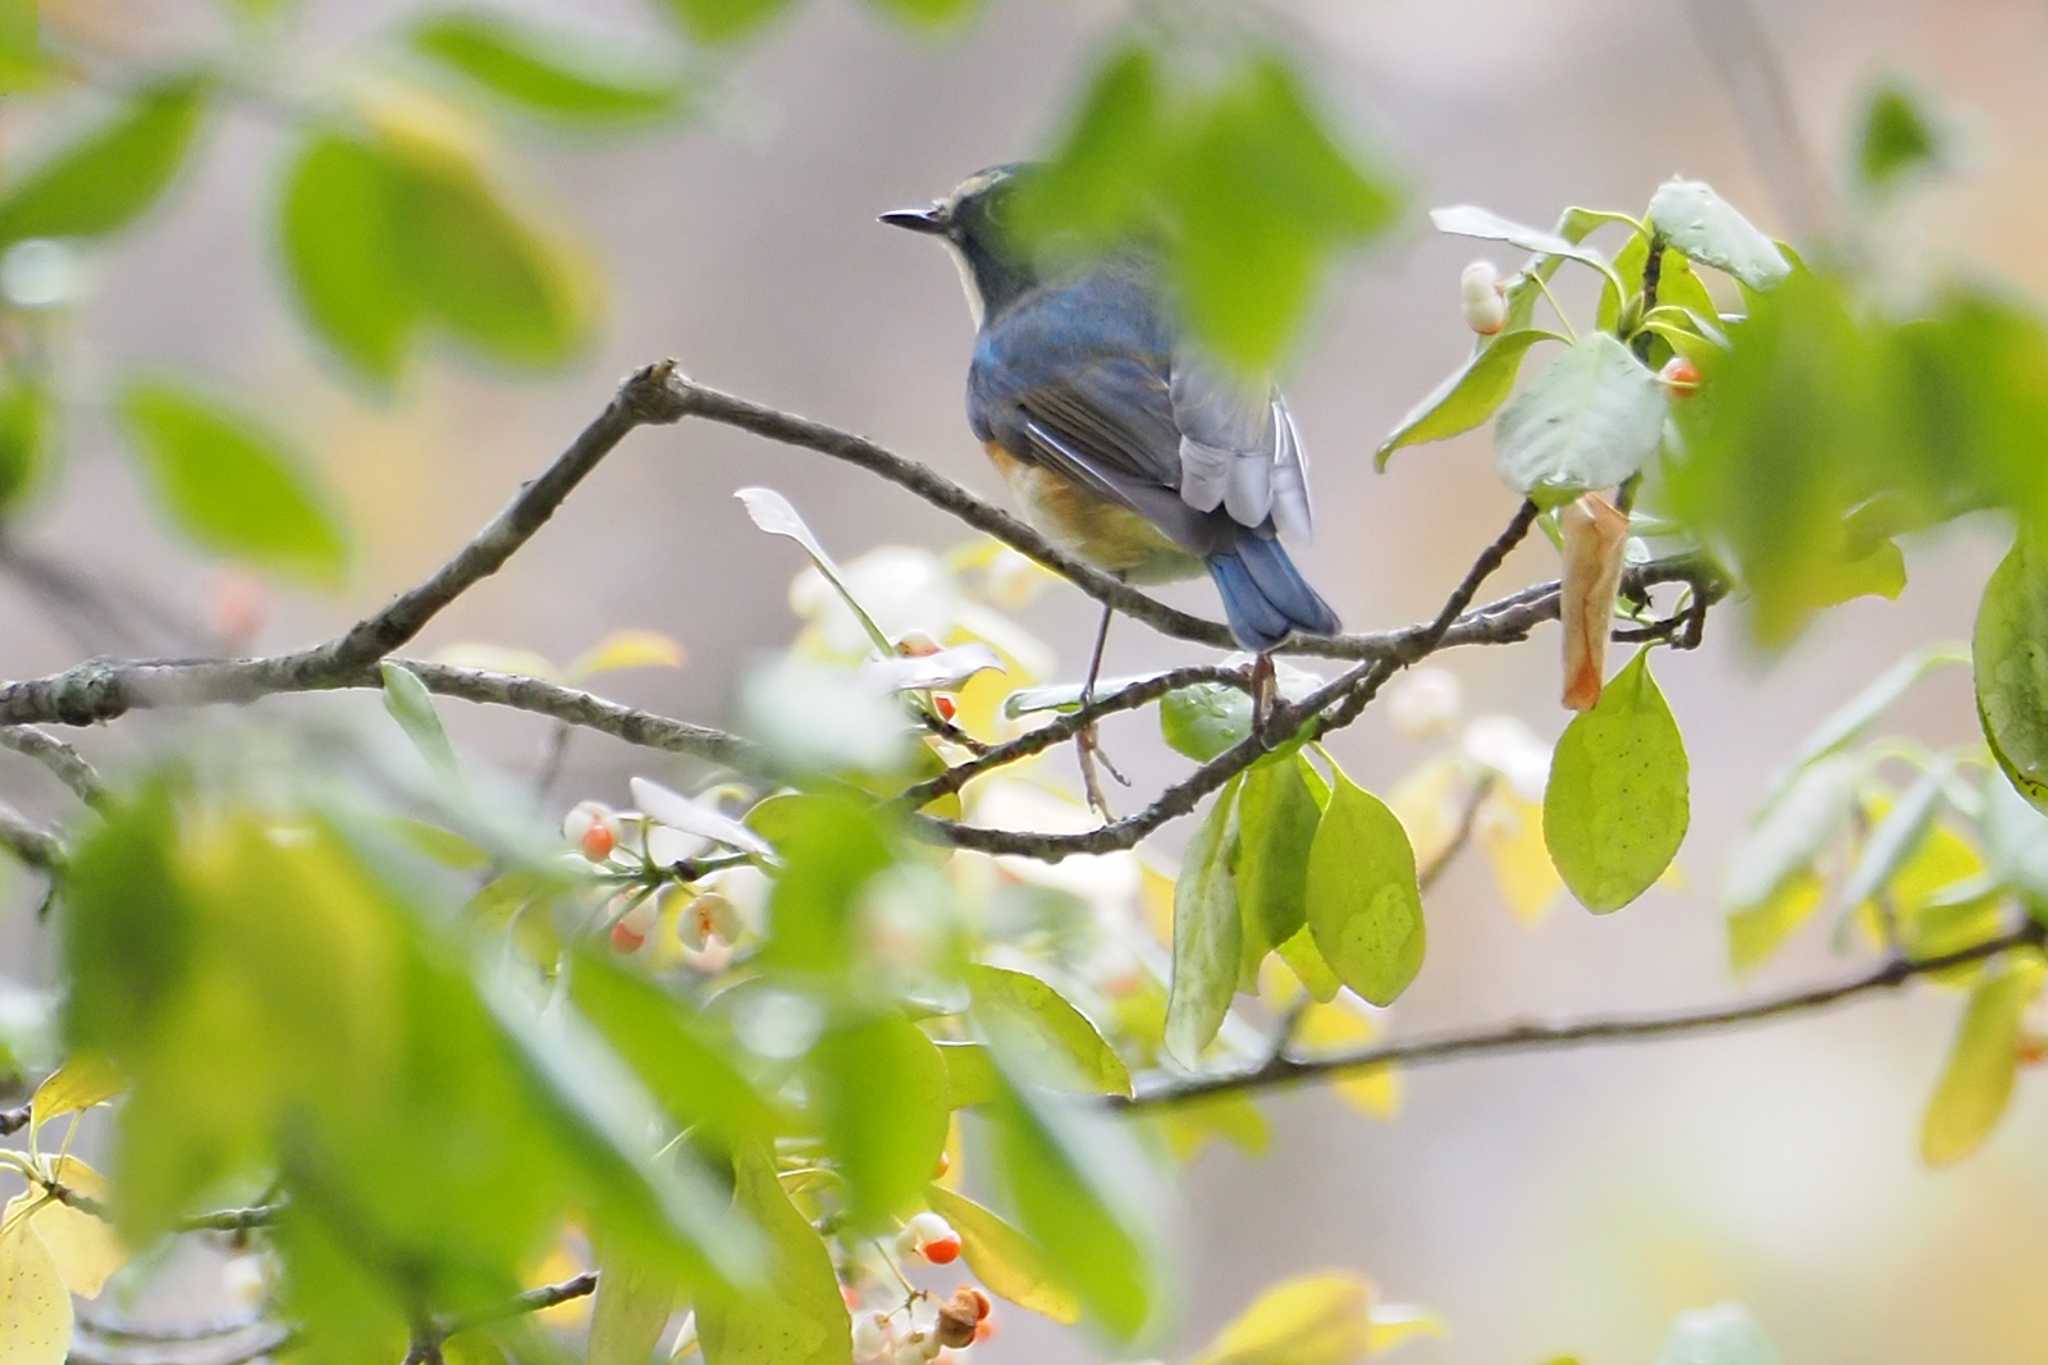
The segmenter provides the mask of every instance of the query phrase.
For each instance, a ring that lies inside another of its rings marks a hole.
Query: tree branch
[[[1412,1066],[1486,1054],[1550,1050],[1591,1044],[1635,1042],[1750,1023],[1823,1008],[1854,997],[1896,987],[1912,979],[1981,960],[2015,948],[2041,946],[2048,937],[2048,926],[2032,920],[2016,930],[1964,949],[1921,959],[1896,958],[1848,980],[1748,1002],[1693,1010],[1608,1017],[1561,1023],[1519,1022],[1474,1031],[1454,1032],[1350,1050],[1304,1057],[1284,1052],[1255,1069],[1185,1077],[1157,1077],[1140,1087],[1133,1099],[1110,1098],[1105,1102],[1122,1109],[1155,1108],[1219,1093],[1257,1091],[1323,1078],[1353,1070],[1392,1064]]]

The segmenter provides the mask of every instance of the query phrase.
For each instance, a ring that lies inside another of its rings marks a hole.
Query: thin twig
[[[0,846],[9,850],[21,861],[29,866],[46,871],[56,871],[64,861],[64,847],[55,835],[30,821],[5,803],[0,803]]]
[[[182,1232],[214,1231],[223,1232],[241,1232],[272,1224],[283,1211],[283,1203],[266,1203],[218,1210],[182,1218],[171,1224],[172,1230]],[[103,1221],[112,1222],[111,1212],[97,1199],[55,1181],[38,1181],[54,1201]]]
[[[95,769],[73,746],[41,729],[30,726],[0,726],[0,746],[36,760],[47,768],[88,806],[97,807],[105,798],[105,788]]]
[[[1641,1041],[1760,1021],[1810,1011],[2022,947],[2039,947],[2048,935],[2048,926],[2031,921],[2020,928],[1965,949],[1921,959],[1895,958],[1860,975],[1830,985],[1808,988],[1751,1002],[1691,1010],[1608,1017],[1558,1023],[1520,1022],[1477,1030],[1448,1033],[1309,1057],[1284,1054],[1255,1069],[1190,1077],[1162,1077],[1140,1087],[1134,1099],[1111,1098],[1107,1102],[1121,1108],[1154,1108],[1218,1093],[1263,1090],[1370,1067],[1393,1064],[1412,1066],[1477,1055],[1557,1049],[1591,1044]]]

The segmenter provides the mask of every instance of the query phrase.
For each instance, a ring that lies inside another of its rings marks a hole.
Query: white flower
[[[1461,686],[1456,675],[1442,668],[1422,667],[1404,671],[1388,686],[1385,699],[1390,721],[1397,732],[1411,739],[1423,739],[1446,733],[1458,718],[1462,703]]]

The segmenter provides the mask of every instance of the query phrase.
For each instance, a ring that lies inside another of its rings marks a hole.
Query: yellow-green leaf
[[[610,633],[572,662],[566,673],[571,680],[579,680],[601,673],[633,668],[654,667],[679,668],[686,658],[682,645],[670,636],[651,629],[626,629]]]
[[[97,1297],[108,1279],[128,1261],[130,1254],[109,1223],[102,1218],[54,1200],[39,1204],[43,1191],[32,1188],[15,1197],[0,1213],[0,1224],[11,1220],[28,1207],[36,1210],[24,1218],[44,1246],[68,1292],[89,1298]],[[52,1176],[60,1186],[106,1207],[111,1197],[106,1178],[79,1158],[68,1155],[54,1165]]]
[[[1972,992],[1945,1068],[1923,1119],[1920,1153],[1929,1165],[1948,1165],[1972,1153],[1990,1132],[2007,1106],[2016,1076],[2022,1012],[2040,991],[2047,970],[2038,954],[2027,954],[2010,959],[2001,970],[1984,978]]]
[[[31,1099],[32,1130],[57,1117],[87,1109],[110,1098],[123,1088],[124,1082],[110,1061],[99,1053],[79,1053],[67,1060],[38,1086]]]
[[[602,1268],[594,1305],[584,1365],[649,1365],[681,1291],[673,1278],[620,1256],[600,1254]]]
[[[1544,842],[1541,805],[1526,799],[1504,784],[1497,784],[1485,798],[1475,818],[1474,838],[1483,852],[1498,892],[1514,916],[1526,925],[1538,922],[1556,902],[1564,887]]]
[[[857,1229],[870,1230],[900,1210],[928,1180],[945,1145],[950,1114],[948,1067],[929,1038],[901,1015],[885,1015],[828,1029],[810,1053],[809,1091],[818,1099],[829,1149],[844,1177],[847,1194],[846,1216]]]
[[[1235,804],[1242,777],[1227,782],[1189,843],[1175,888],[1171,980],[1167,1006],[1165,1042],[1168,1052],[1185,1065],[1194,1066],[1223,1023],[1238,984],[1242,950],[1242,927],[1231,870]]]
[[[1489,339],[1467,361],[1414,406],[1381,443],[1375,453],[1375,466],[1383,469],[1394,452],[1403,446],[1447,439],[1483,424],[1507,399],[1526,353],[1539,341],[1566,339],[1546,330],[1525,327],[1503,332]]]
[[[925,1190],[930,1208],[948,1222],[961,1237],[963,1255],[976,1277],[993,1293],[1013,1303],[1061,1323],[1077,1323],[1082,1309],[1076,1296],[1063,1281],[1042,1247],[1013,1225],[981,1205],[936,1183]]]
[[[1810,918],[1823,899],[1825,886],[1813,872],[1802,870],[1781,881],[1760,903],[1729,911],[1726,924],[1730,965],[1736,973],[1748,972],[1766,961],[1788,937]]]
[[[22,1218],[0,1229],[0,1345],[4,1345],[6,1365],[63,1365],[70,1345],[74,1318],[71,1297],[47,1248]]]
[[[1421,967],[1426,944],[1426,930],[1413,852],[1401,822],[1385,804],[1338,772],[1310,851],[1306,915],[1316,946],[1341,982],[1374,1004],[1388,1005],[1407,987]]]
[[[734,1206],[752,1221],[769,1245],[769,1267],[760,1296],[701,1295],[697,1311],[699,1341],[708,1365],[849,1365],[851,1322],[828,1249],[813,1226],[784,1193],[771,1156],[761,1148],[744,1148],[735,1165]]]
[[[1012,1063],[1052,1084],[1071,1083],[1098,1093],[1128,1096],[1131,1092],[1130,1072],[1090,1019],[1042,979],[1026,973],[983,965],[969,967],[966,978],[976,1015]]]
[[[569,123],[614,123],[646,120],[676,111],[681,101],[681,85],[671,76],[662,74],[630,51],[603,51],[570,36],[528,29],[501,16],[472,12],[431,14],[413,29],[409,39],[416,51],[481,88],[530,112]]]
[[[1342,1273],[1300,1277],[1269,1288],[1242,1314],[1227,1326],[1197,1359],[1199,1365],[1353,1365],[1370,1350],[1372,1326],[1369,1314],[1373,1287],[1364,1279]]]
[[[1604,914],[1627,905],[1662,876],[1683,840],[1689,821],[1688,766],[1681,733],[1647,666],[1647,646],[1607,686],[1594,708],[1575,717],[1558,741],[1545,794],[1543,816],[1545,840],[1557,868],[1571,892],[1589,909]]]

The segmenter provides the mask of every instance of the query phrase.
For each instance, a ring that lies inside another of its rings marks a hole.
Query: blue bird
[[[1296,633],[1336,635],[1340,620],[1294,566],[1279,536],[1307,540],[1313,525],[1306,459],[1285,400],[1269,383],[1250,385],[1202,356],[1183,333],[1147,255],[1132,248],[1061,270],[1045,268],[1015,242],[1010,225],[1019,182],[1035,168],[1020,162],[980,171],[930,207],[884,213],[880,222],[941,239],[957,262],[978,331],[967,381],[967,418],[1028,521],[1061,548],[1128,583],[1151,584],[1210,574],[1237,642],[1262,657]],[[1105,610],[1089,673],[1087,697],[1099,670],[1110,614]],[[1088,762],[1093,737],[1084,732],[1081,751],[1092,802],[1102,806]]]

